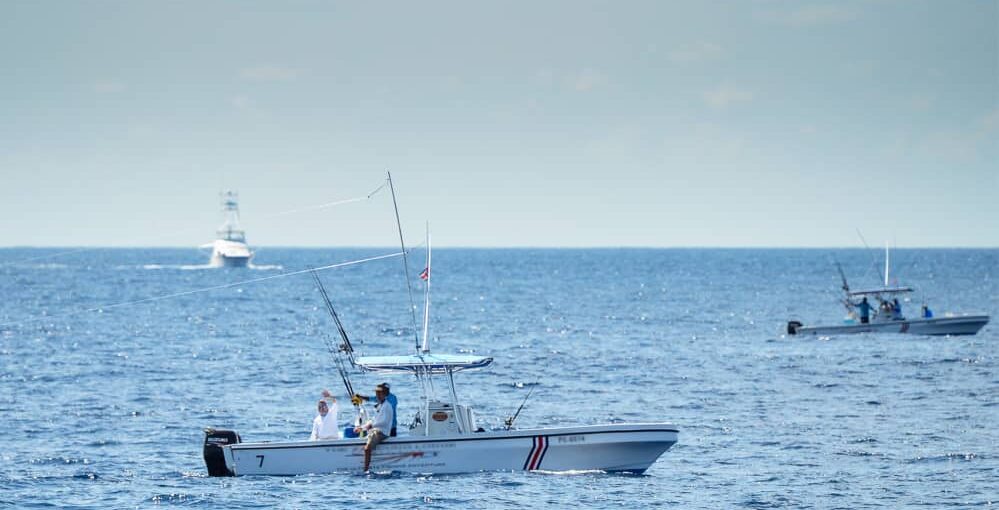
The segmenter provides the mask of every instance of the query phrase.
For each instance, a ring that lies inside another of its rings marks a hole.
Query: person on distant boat
[[[872,308],[866,297],[862,297],[864,298],[857,304],[860,314],[860,322],[863,324],[868,324],[870,321],[870,313]]]
[[[926,319],[933,318],[933,313],[928,307],[925,303],[924,305],[923,303],[921,312],[922,318]]]
[[[338,421],[338,405],[335,398],[330,395],[327,389],[323,391],[324,397],[332,398],[332,409],[325,399],[320,399],[317,404],[318,415],[314,418],[310,440],[331,440],[340,439]]]
[[[386,399],[392,407],[393,415],[391,430],[389,434],[390,437],[395,437],[397,434],[397,408],[398,400],[395,394],[390,393],[390,384],[384,381],[380,386],[384,387],[386,392]],[[353,398],[359,402],[362,401],[371,401],[373,397],[355,394]]]
[[[375,396],[377,400],[375,416],[362,426],[355,428],[355,432],[359,434],[364,430],[368,430],[367,442],[364,448],[364,471],[369,472],[372,453],[376,446],[384,440],[387,436],[385,432],[391,429],[394,417],[394,410],[391,404],[387,403],[387,397],[390,391],[382,384],[375,387]]]

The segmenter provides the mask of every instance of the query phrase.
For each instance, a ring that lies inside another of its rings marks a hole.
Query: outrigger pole
[[[403,255],[405,275],[408,293],[412,323],[416,352],[420,353],[420,342],[416,317],[415,312],[415,305],[410,277],[408,261],[398,208],[391,173],[387,172],[388,178],[397,224],[401,248]]]
[[[387,178],[391,193],[397,225],[404,264],[404,271],[407,287],[411,316],[414,339],[414,345],[417,357],[422,355],[418,328],[415,311],[415,302],[413,296],[412,284],[409,271],[408,259],[402,229],[391,173],[387,171]],[[415,374],[423,389],[426,396],[428,387],[430,393],[433,393],[432,372],[428,370],[424,379],[423,375],[418,369]]]

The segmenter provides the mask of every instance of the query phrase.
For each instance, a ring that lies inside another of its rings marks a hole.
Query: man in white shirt
[[[369,471],[372,452],[376,446],[386,438],[391,428],[394,416],[394,409],[386,399],[389,390],[382,385],[378,385],[375,389],[375,395],[378,402],[376,405],[376,411],[373,419],[354,430],[359,433],[363,430],[368,430],[367,442],[364,449],[364,472]]]
[[[332,399],[332,409],[323,398],[317,402],[318,415],[314,419],[310,440],[332,440],[339,439],[338,410],[338,405],[335,398]]]

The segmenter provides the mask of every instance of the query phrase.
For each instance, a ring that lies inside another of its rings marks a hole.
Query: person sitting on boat
[[[860,321],[862,324],[866,324],[870,322],[870,314],[872,307],[865,296],[856,306],[858,307],[860,314]]]
[[[391,393],[389,383],[384,382],[379,385],[385,388],[386,394],[386,399],[392,407],[393,415],[391,430],[389,434],[390,437],[395,437],[397,434],[397,408],[398,400],[395,394]],[[373,397],[356,394],[355,393],[354,398],[360,401],[370,401]]]
[[[933,314],[926,304],[922,304],[922,311],[921,316],[925,319],[933,318]]]
[[[317,404],[318,415],[314,418],[310,440],[331,440],[340,439],[338,421],[338,405],[335,398],[332,398],[332,409],[325,399],[320,399]],[[332,397],[327,390],[324,390],[323,395]]]
[[[375,396],[377,400],[375,416],[361,427],[354,428],[359,435],[363,429],[368,431],[367,442],[364,448],[364,472],[369,471],[372,452],[378,444],[382,442],[387,436],[384,432],[390,430],[394,416],[394,411],[392,406],[387,401],[387,397],[389,390],[383,385],[378,385],[375,389]]]
[[[904,320],[904,316],[902,314],[902,308],[897,298],[895,298],[892,303],[892,316],[893,320]]]

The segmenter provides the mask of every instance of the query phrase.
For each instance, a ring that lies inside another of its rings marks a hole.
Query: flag
[[[431,268],[427,267],[419,274],[420,279],[425,280],[423,281],[429,280],[430,274],[430,269]]]

